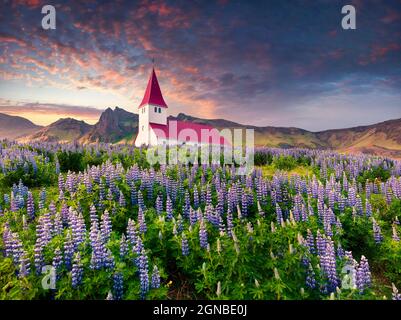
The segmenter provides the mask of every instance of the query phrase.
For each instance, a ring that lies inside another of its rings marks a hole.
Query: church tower
[[[138,134],[135,143],[136,146],[140,146],[144,144],[149,145],[153,144],[152,137],[152,132],[151,125],[153,124],[162,126],[167,128],[167,116],[168,107],[163,98],[159,84],[156,75],[154,67],[151,73],[143,99],[138,108],[139,119]]]

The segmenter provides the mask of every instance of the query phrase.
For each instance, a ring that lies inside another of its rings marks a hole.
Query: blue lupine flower
[[[156,289],[160,287],[160,276],[159,271],[156,265],[155,265],[153,269],[152,275],[151,278],[151,288]]]
[[[83,274],[83,265],[82,265],[80,253],[79,252],[75,254],[72,270],[72,287],[75,288],[80,285],[82,280]]]
[[[208,245],[208,237],[207,232],[204,221],[202,220],[200,223],[199,236],[200,244],[201,248],[202,248],[206,249]]]
[[[183,232],[182,237],[181,243],[182,253],[185,257],[186,256],[189,254],[189,248],[188,241],[184,233]]]
[[[113,274],[113,288],[114,298],[117,300],[121,300],[123,296],[123,290],[124,292],[123,283],[123,276],[121,272],[117,272]]]

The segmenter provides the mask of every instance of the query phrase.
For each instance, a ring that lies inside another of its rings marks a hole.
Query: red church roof
[[[149,124],[153,130],[158,138],[178,140],[178,136],[179,136],[181,131],[185,129],[191,129],[194,133],[195,131],[197,138],[184,135],[186,140],[195,143],[213,144],[217,140],[219,145],[232,145],[229,141],[219,134],[219,131],[211,126],[207,125],[199,124],[191,122],[178,121],[174,120],[169,120],[168,125],[164,125],[152,123]],[[172,133],[176,134],[176,136],[169,137],[169,129],[170,125],[172,127],[176,126],[176,129],[172,128]],[[206,133],[202,134],[202,130],[211,131],[211,137],[206,138],[205,134]]]
[[[153,67],[151,75],[149,79],[145,93],[145,94],[141,103],[139,106],[139,108],[147,104],[157,105],[158,106],[167,108],[167,105],[164,100],[161,91],[156,75],[154,68]]]

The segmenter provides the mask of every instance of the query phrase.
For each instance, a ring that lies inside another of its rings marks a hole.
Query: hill
[[[30,121],[22,117],[17,116],[13,116],[1,113],[0,114],[0,139],[15,139],[21,136],[30,134],[37,131],[43,127],[36,125]]]

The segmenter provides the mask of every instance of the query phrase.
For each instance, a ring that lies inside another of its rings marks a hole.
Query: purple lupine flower
[[[333,241],[329,238],[326,242],[327,244],[326,249],[324,253],[324,255],[319,256],[323,273],[324,273],[328,281],[326,288],[329,292],[333,292],[337,286],[338,286],[339,282],[336,269],[336,259]]]
[[[22,250],[20,258],[19,274],[17,275],[21,278],[26,277],[30,274],[30,261],[26,252],[27,251]]]
[[[127,233],[126,231],[128,243],[132,246],[135,246],[137,241],[138,236],[137,233],[137,228],[134,222],[131,218],[129,218],[127,226]]]
[[[281,209],[278,203],[276,203],[276,210],[277,224],[279,224],[280,225],[282,220],[283,220],[282,210]]]
[[[246,217],[248,214],[248,198],[246,192],[242,192],[241,201],[242,209],[241,213]]]
[[[231,238],[232,234],[232,231],[234,227],[233,221],[233,217],[231,212],[229,209],[227,212],[227,218],[226,216],[227,222],[227,233]]]
[[[187,256],[189,253],[189,248],[188,241],[184,233],[182,234],[181,247],[182,251],[182,255]]]
[[[316,239],[317,251],[317,252],[319,256],[323,256],[325,253],[325,252],[327,245],[326,239],[325,237],[321,235],[320,231],[318,229]]]
[[[62,218],[60,213],[56,213],[54,217],[53,227],[54,235],[61,235],[63,232],[63,227]]]
[[[206,191],[206,206],[208,206],[212,205],[212,199],[211,188],[209,184],[207,184]]]
[[[121,300],[123,297],[124,286],[123,285],[123,276],[121,272],[115,272],[113,275],[113,288],[114,298],[117,300]]]
[[[40,210],[44,209],[46,200],[46,189],[44,188],[43,187],[40,193],[39,208]]]
[[[378,244],[382,242],[383,241],[383,237],[382,235],[380,226],[379,226],[374,218],[372,218],[373,226],[373,230],[375,242]]]
[[[371,275],[369,267],[368,261],[362,254],[361,259],[359,265],[357,268],[356,277],[356,284],[360,294],[364,293],[365,289],[367,289],[371,284]]]
[[[183,226],[183,220],[181,215],[179,214],[177,218],[177,225],[178,227],[177,231],[179,232],[183,232],[182,231],[184,227]]]
[[[115,267],[115,260],[113,255],[110,249],[105,249],[104,252],[104,257],[103,259],[104,263],[103,263],[105,268],[110,269],[114,269]]]
[[[44,262],[43,252],[43,248],[41,242],[42,241],[38,238],[34,246],[34,262],[36,273],[37,275],[41,274],[42,269]]]
[[[81,260],[81,256],[79,252],[75,254],[73,264],[71,273],[72,277],[72,287],[75,288],[79,286],[81,284],[83,275],[83,266]]]
[[[172,202],[169,196],[167,196],[166,206],[166,210],[167,216],[166,214],[166,219],[169,220],[173,219],[173,207]]]
[[[20,264],[20,260],[23,253],[24,252],[22,243],[18,234],[19,233],[11,233],[11,236],[9,240],[8,244],[10,248],[11,255],[13,259],[15,266],[17,266]]]
[[[141,234],[145,234],[147,230],[147,227],[144,213],[141,208],[140,206],[138,209],[138,218],[139,230]]]
[[[218,215],[218,221],[219,231],[220,235],[224,235],[226,231],[226,229],[223,219],[221,215]]]
[[[72,235],[70,230],[67,231],[66,239],[64,243],[64,257],[65,263],[67,270],[71,270],[73,260],[74,250],[74,245]]]
[[[54,252],[54,256],[53,258],[52,265],[56,273],[56,279],[60,279],[60,270],[62,267],[62,262],[63,264],[62,257],[62,253],[60,249],[61,248],[56,248]]]
[[[145,210],[145,206],[142,193],[139,189],[138,194],[138,206],[143,210]]]
[[[306,242],[310,252],[313,254],[317,253],[316,252],[315,243],[314,237],[310,229],[307,230],[307,235]]]
[[[159,216],[162,213],[163,209],[163,202],[162,197],[159,196],[161,195],[158,195],[156,201],[156,211]]]
[[[122,234],[120,242],[119,253],[121,258],[123,258],[127,255],[128,251],[128,246],[126,238],[124,234]]]
[[[62,206],[61,207],[61,213],[63,224],[67,226],[69,222],[70,218],[69,220],[69,210],[67,204],[63,202]]]
[[[121,207],[125,207],[126,205],[126,203],[124,195],[122,192],[123,191],[120,191],[119,196],[119,206]]]
[[[139,269],[140,285],[140,297],[141,299],[145,299],[146,294],[149,290],[149,285],[148,264],[148,259],[147,257],[144,249],[143,248],[141,254],[139,257],[139,261],[138,265]]]
[[[102,236],[103,242],[106,243],[109,241],[112,229],[112,224],[110,218],[109,212],[106,210],[105,210],[101,217],[101,223],[100,228]]]
[[[401,300],[401,294],[397,292],[399,291],[398,290],[394,284],[392,282],[392,300],[397,300],[397,301]]]
[[[156,289],[160,288],[160,276],[159,271],[156,265],[154,265],[154,266],[151,278],[151,287],[152,289]]]
[[[190,204],[190,199],[188,191],[185,192],[184,204],[182,210],[182,216],[183,214],[184,218],[188,218],[189,217],[190,209],[191,209]]]
[[[200,244],[201,248],[202,248],[206,249],[208,245],[208,238],[207,231],[206,229],[204,220],[201,220],[200,224],[199,235]]]
[[[199,198],[198,189],[195,185],[194,188],[193,194],[194,202],[194,209],[197,209],[199,206]]]
[[[27,203],[27,214],[28,216],[31,221],[35,219],[35,210],[33,196],[31,192],[28,192]]]
[[[196,211],[195,211],[190,207],[189,211],[189,215],[190,225],[193,226],[197,221],[197,215]],[[207,216],[208,218],[208,215],[210,212],[209,208],[210,207],[206,208]]]
[[[366,215],[367,217],[371,217],[372,215],[372,208],[370,203],[368,199],[366,199],[365,208]]]
[[[316,288],[317,284],[316,280],[316,276],[311,264],[309,262],[308,271],[307,269],[306,286],[311,289],[312,289]]]

